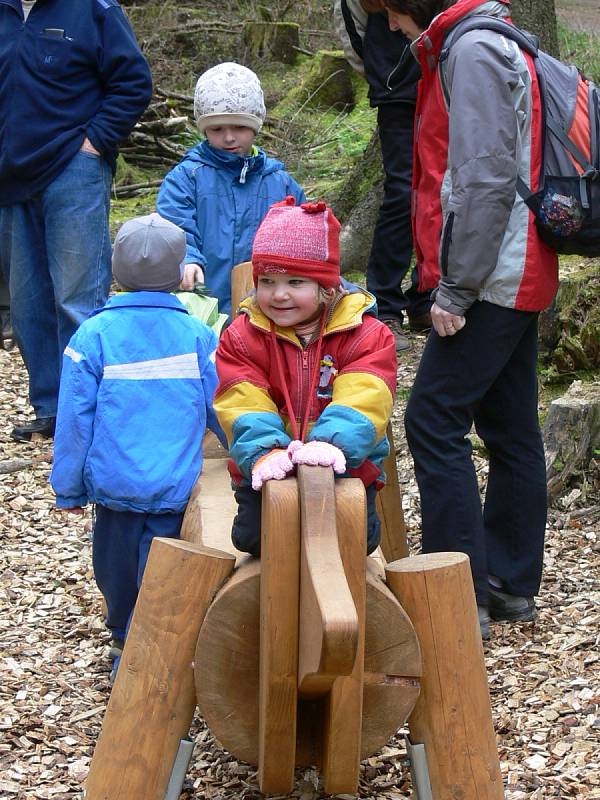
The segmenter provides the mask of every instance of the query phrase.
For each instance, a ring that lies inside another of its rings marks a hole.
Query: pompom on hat
[[[182,278],[183,263],[186,252],[186,237],[183,230],[157,213],[128,220],[121,227],[116,236],[113,250],[112,263],[113,275],[122,288],[134,291],[154,291],[171,292],[178,288]]]
[[[282,201],[272,205],[259,227],[255,236],[252,253],[253,279],[256,287],[259,276],[265,274],[289,273],[317,281],[323,288],[337,288],[340,284],[340,265],[339,250],[340,224],[330,208],[322,201],[296,206],[294,197],[288,196]]]
[[[194,100],[194,116],[198,127],[203,133],[207,127],[223,125],[237,125],[250,127],[257,133],[261,130],[266,114],[263,92],[258,76],[251,70],[234,62],[224,62],[209,69],[200,76],[195,87]]]

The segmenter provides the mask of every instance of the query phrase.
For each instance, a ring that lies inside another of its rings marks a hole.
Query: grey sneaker
[[[488,585],[488,592],[489,614],[492,620],[497,621],[532,621],[536,619],[537,613],[534,598],[513,595],[506,593],[495,587]]]
[[[481,636],[484,641],[490,639],[491,634],[489,625],[490,623],[490,617],[487,606],[477,606]]]
[[[109,659],[114,660],[118,658],[122,655],[122,651],[124,647],[124,640],[116,637],[113,637],[111,641],[111,646],[108,655]]]
[[[400,320],[393,318],[381,320],[390,330],[394,334],[396,345],[396,351],[399,352],[409,349],[411,344],[408,338],[402,331],[402,324]]]

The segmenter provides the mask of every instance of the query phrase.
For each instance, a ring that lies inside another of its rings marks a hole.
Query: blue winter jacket
[[[257,228],[272,204],[292,194],[298,203],[306,201],[303,190],[285,170],[281,162],[269,157],[260,148],[255,148],[257,154],[244,157],[214,148],[205,140],[189,151],[181,162],[167,174],[159,191],[157,202],[157,212],[185,230],[187,239],[186,263],[198,263],[204,268],[206,285],[211,294],[219,299],[219,311],[231,314],[230,274],[233,266],[250,259],[253,241]]]
[[[217,379],[214,361],[217,338],[212,330],[190,315],[175,296],[159,292],[134,292],[114,296],[79,327],[64,352],[51,479],[59,507],[72,508],[95,502],[115,510],[156,513],[183,511],[202,467],[202,441],[207,425],[227,446],[212,405]]]
[[[0,0],[0,206],[26,201],[49,184],[76,155],[86,136],[115,170],[118,143],[126,138],[150,100],[152,88],[150,71],[123,11],[115,0],[37,0],[25,22],[21,0]]]

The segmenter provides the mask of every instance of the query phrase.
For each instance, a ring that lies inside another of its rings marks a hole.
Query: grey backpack
[[[540,50],[535,37],[498,18],[481,15],[475,15],[460,22],[450,31],[452,44],[468,31],[476,29],[493,30],[512,40],[523,50],[533,56],[541,95],[543,119],[543,158],[538,191],[534,192],[521,178],[517,178],[517,190],[534,215],[540,237],[559,253],[584,255],[590,257],[600,255],[600,88],[584,78],[574,66],[567,65]],[[450,51],[447,47],[442,50],[440,61],[444,60]]]

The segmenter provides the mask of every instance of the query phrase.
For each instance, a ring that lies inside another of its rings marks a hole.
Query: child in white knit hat
[[[257,74],[238,63],[226,62],[209,69],[200,76],[195,89],[194,114],[197,126],[206,138],[187,153],[182,161],[167,174],[158,194],[157,209],[160,214],[182,228],[186,232],[187,245],[182,289],[191,289],[196,282],[205,283],[210,294],[218,298],[220,312],[231,314],[230,273],[236,264],[250,259],[254,236],[261,221],[272,204],[292,194],[298,203],[305,201],[304,191],[285,170],[282,163],[269,157],[264,151],[254,145],[254,139],[261,128],[266,114],[262,89]]]

